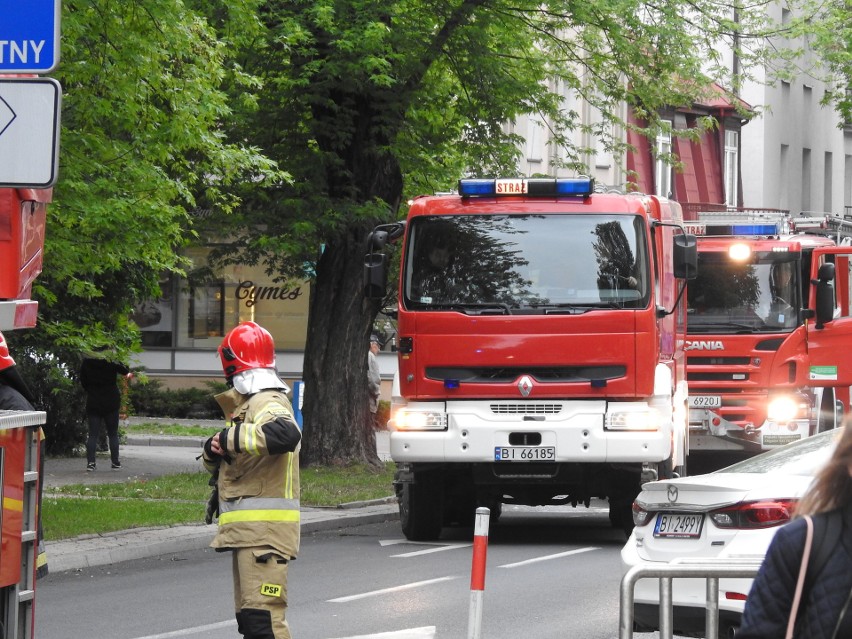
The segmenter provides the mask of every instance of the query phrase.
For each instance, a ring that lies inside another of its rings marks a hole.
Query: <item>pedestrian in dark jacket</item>
[[[781,639],[786,636],[805,547],[807,524],[803,516],[808,515],[813,519],[814,538],[792,636],[798,639],[846,639],[852,637],[852,423],[838,432],[839,440],[831,457],[797,506],[794,520],[777,531],[771,543],[764,561],[748,595],[741,626],[735,636],[739,639]],[[818,531],[830,530],[835,525],[838,534],[824,536],[823,543],[831,545],[829,559],[821,566],[812,560],[821,552]]]
[[[130,374],[127,366],[109,360],[99,354],[94,354],[84,358],[80,371],[80,382],[86,393],[86,412],[89,428],[86,448],[87,454],[87,471],[94,471],[96,467],[96,453],[100,431],[106,429],[110,452],[112,469],[121,469],[118,431],[121,394],[118,384],[118,375],[124,376]]]

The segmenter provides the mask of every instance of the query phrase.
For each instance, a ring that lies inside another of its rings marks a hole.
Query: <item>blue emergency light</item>
[[[523,196],[542,197],[557,197],[562,196],[585,197],[594,192],[594,178],[582,177],[584,178],[508,178],[486,179],[463,179],[459,181],[459,194],[463,197],[481,196],[488,197]]]
[[[777,235],[778,231],[777,225],[773,224],[736,224],[732,226],[732,235],[758,236]]]

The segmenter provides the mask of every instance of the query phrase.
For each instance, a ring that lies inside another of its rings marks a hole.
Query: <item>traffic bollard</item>
[[[467,639],[479,639],[481,635],[482,616],[488,537],[490,509],[481,507],[476,510],[471,578],[471,589],[468,632]]]

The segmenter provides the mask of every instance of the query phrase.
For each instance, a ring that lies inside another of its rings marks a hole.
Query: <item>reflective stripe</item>
[[[292,522],[296,523],[300,521],[300,512],[297,510],[240,510],[232,512],[220,514],[219,521],[220,526],[232,523],[241,522]]]
[[[277,510],[284,511],[293,510],[298,511],[299,507],[299,500],[294,499],[257,497],[259,498],[245,498],[232,501],[220,500],[220,514],[228,513],[238,511],[272,511]]]

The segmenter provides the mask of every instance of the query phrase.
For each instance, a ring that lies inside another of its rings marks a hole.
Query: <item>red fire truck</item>
[[[37,521],[39,473],[39,425],[45,424],[45,412],[0,410],[0,495],[2,502],[0,513],[0,639],[31,639],[34,635],[35,580],[38,543]],[[52,190],[0,189],[0,332],[35,326],[37,303],[30,299],[31,285],[41,269],[46,205],[51,199]]]
[[[487,505],[496,519],[503,505],[589,504],[591,498],[608,498],[613,526],[632,528],[631,505],[643,479],[670,475],[684,465],[687,448],[687,390],[684,352],[686,279],[695,275],[695,238],[683,233],[680,205],[654,196],[595,193],[592,179],[461,179],[458,194],[416,198],[405,221],[376,228],[370,236],[370,251],[365,260],[365,293],[372,299],[385,294],[388,256],[381,251],[388,241],[402,238],[397,318],[398,372],[394,380],[390,425],[391,455],[397,466],[395,481],[403,533],[411,540],[435,540],[446,525],[471,525],[477,505]]]
[[[763,451],[837,426],[849,399],[848,346],[852,333],[849,317],[849,243],[852,236],[852,222],[832,215],[792,217],[784,211],[733,209],[722,211],[687,211],[686,229],[698,236],[698,277],[690,284],[688,294],[687,366],[690,395],[690,451],[734,451],[748,454]],[[819,303],[828,304],[823,298],[816,299],[820,289],[832,299],[820,315]]]

